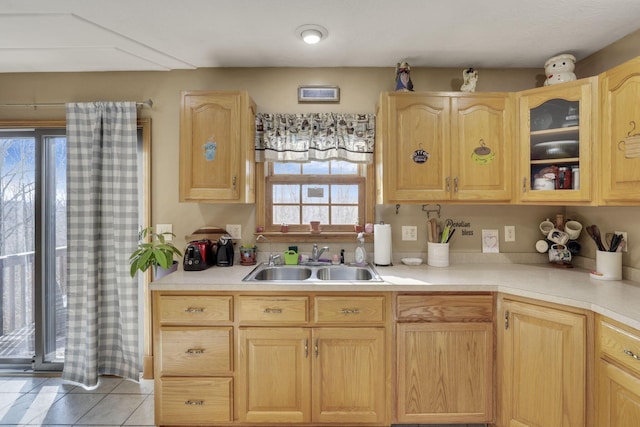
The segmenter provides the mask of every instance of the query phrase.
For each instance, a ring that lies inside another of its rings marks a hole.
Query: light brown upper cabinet
[[[589,78],[555,85],[527,90],[517,93],[519,124],[519,154],[518,171],[516,176],[518,201],[525,203],[584,205],[594,202],[592,157],[597,101],[597,78]]]
[[[376,159],[377,203],[422,203],[432,201],[488,202],[509,202],[512,197],[512,144],[513,138],[512,95],[503,93],[419,92],[386,92],[381,95],[377,113]]]
[[[601,184],[600,205],[640,205],[640,56],[621,65],[607,71],[600,75],[601,127]]]
[[[255,104],[245,91],[182,91],[181,96],[180,137],[180,175],[179,198],[181,202],[255,203],[254,137],[255,133]]]

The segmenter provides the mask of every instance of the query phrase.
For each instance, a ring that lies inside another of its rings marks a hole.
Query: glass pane
[[[332,206],[331,210],[332,216],[332,224],[336,225],[355,224],[358,222],[358,206]]]
[[[279,184],[273,186],[273,203],[300,203],[300,185],[296,184],[290,185],[283,185]]]
[[[312,174],[321,175],[325,175],[329,174],[329,170],[330,162],[311,162],[303,164],[303,174],[308,175],[314,175]]]
[[[0,150],[2,157],[0,168],[0,296],[0,352],[3,358],[12,359],[32,358],[35,350],[34,327],[34,248],[35,212],[35,138],[13,138],[0,136]]]
[[[48,153],[46,163],[47,177],[44,196],[47,213],[46,217],[49,223],[45,225],[45,230],[54,230],[53,235],[45,237],[47,249],[45,254],[56,254],[52,259],[46,259],[47,271],[52,271],[52,274],[47,274],[45,298],[44,361],[48,363],[53,362],[62,362],[64,357],[66,330],[66,310],[67,306],[66,279],[66,182],[66,137],[46,137],[45,142]]]
[[[338,203],[343,204],[357,204],[359,199],[358,196],[358,185],[331,185],[331,200],[332,204]]]
[[[273,224],[300,224],[300,206],[286,206],[278,205],[273,207]]]
[[[273,163],[274,174],[277,175],[288,174],[292,174],[299,175],[301,171],[301,165],[298,163]]]
[[[358,164],[354,163],[342,161],[331,161],[331,174],[335,175],[346,174],[354,175],[358,174]]]
[[[327,203],[329,202],[329,185],[320,185],[315,184],[311,185],[302,185],[302,194],[303,192],[302,201],[304,203],[312,203],[316,204]]]
[[[329,224],[329,210],[328,206],[307,206],[302,207],[302,224],[308,224],[312,221],[320,221],[321,224]]]

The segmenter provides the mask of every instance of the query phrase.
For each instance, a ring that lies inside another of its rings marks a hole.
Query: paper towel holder
[[[433,213],[437,213],[437,218],[440,218],[441,209],[441,205],[440,204],[436,204],[437,208],[431,209],[429,209],[430,204],[424,204],[426,205],[422,205],[422,211],[426,212],[427,214],[428,219],[430,218],[430,214]]]

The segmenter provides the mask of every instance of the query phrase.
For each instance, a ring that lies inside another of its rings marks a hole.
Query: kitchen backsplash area
[[[640,282],[640,241],[633,236],[640,236],[640,224],[637,220],[637,207],[571,207],[549,206],[475,205],[440,205],[440,218],[434,213],[425,210],[438,209],[437,205],[406,204],[402,205],[376,205],[375,210],[375,223],[391,224],[392,234],[392,261],[398,264],[403,257],[419,257],[427,260],[427,230],[429,217],[434,218],[443,226],[449,221],[457,229],[450,241],[450,264],[487,262],[491,263],[548,263],[548,255],[536,252],[535,243],[542,238],[539,228],[539,223],[548,218],[554,220],[556,214],[563,214],[565,219],[575,219],[585,226],[595,224],[604,232],[627,231],[629,238],[629,251],[623,254],[623,278]],[[199,214],[191,218],[190,223],[200,226],[209,225],[224,227],[229,223],[242,224],[242,240],[236,242],[236,249],[242,244],[257,244],[257,258],[260,262],[267,259],[269,252],[285,252],[288,248],[289,242],[255,242],[255,206],[248,210],[246,205],[200,204]],[[586,232],[582,232],[578,240],[581,246],[579,255],[572,260],[573,265],[590,269],[594,267],[596,247]],[[341,249],[345,249],[345,261],[352,262],[357,244],[355,232],[353,243],[341,243],[321,242],[323,246],[329,246],[329,254],[339,254]],[[482,230],[497,230],[498,253],[482,253]],[[415,227],[415,240],[403,240],[403,227]],[[505,226],[513,226],[515,230],[515,242],[505,242]],[[301,253],[311,253],[312,243],[290,242],[297,245]],[[370,261],[374,259],[374,243],[366,243],[365,247]],[[194,230],[178,231],[178,239]]]

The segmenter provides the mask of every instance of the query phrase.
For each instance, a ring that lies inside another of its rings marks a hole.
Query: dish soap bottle
[[[367,262],[367,258],[366,251],[364,247],[364,233],[360,232],[357,236],[358,245],[355,250],[355,264],[358,266],[364,266]]]

